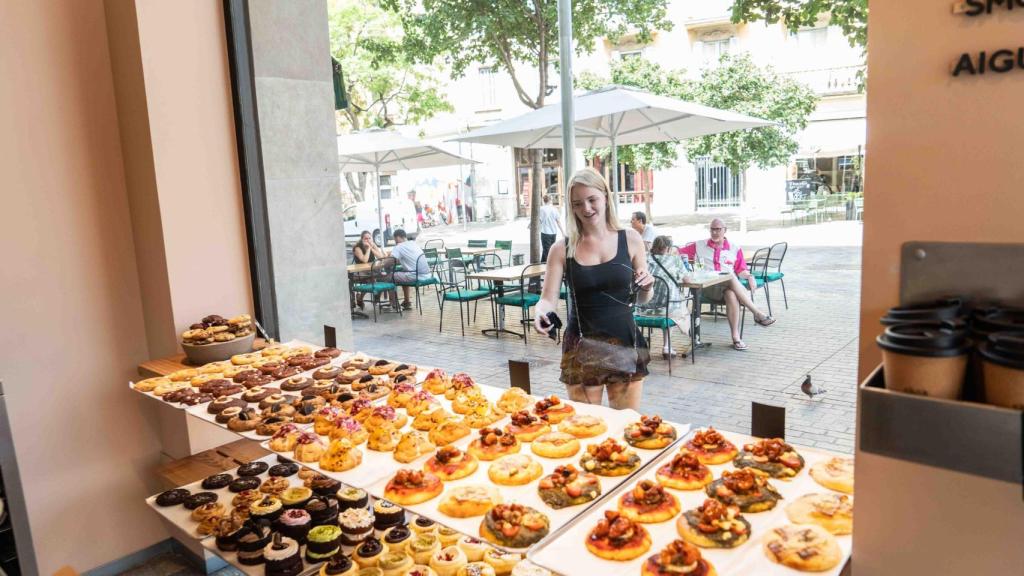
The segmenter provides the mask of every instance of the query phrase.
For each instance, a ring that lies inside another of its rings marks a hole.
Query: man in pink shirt
[[[747,350],[747,345],[741,340],[739,328],[741,304],[753,313],[755,322],[762,326],[770,326],[776,320],[759,310],[753,302],[753,296],[756,289],[756,282],[749,270],[741,249],[730,245],[725,236],[727,229],[722,219],[715,218],[710,225],[710,239],[689,244],[679,250],[680,254],[686,256],[692,262],[700,261],[706,269],[712,269],[719,272],[728,271],[734,273],[729,282],[721,283],[703,290],[702,299],[717,304],[725,304],[734,350]],[[746,288],[741,280],[745,281],[749,287],[749,294]]]

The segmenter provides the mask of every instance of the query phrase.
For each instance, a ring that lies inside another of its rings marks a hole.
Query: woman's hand
[[[651,275],[649,271],[645,269],[635,271],[634,276],[634,282],[640,291],[646,292],[651,290],[656,279]]]
[[[547,318],[547,313],[555,311],[555,307],[542,298],[535,306],[535,316],[533,324],[536,331],[541,334],[547,335],[553,327]]]

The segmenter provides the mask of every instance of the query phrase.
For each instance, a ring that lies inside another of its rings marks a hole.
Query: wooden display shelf
[[[242,464],[267,456],[271,453],[261,447],[257,441],[246,439],[242,439],[219,447],[201,452],[188,457],[175,460],[165,463],[158,468],[157,473],[164,485],[168,488],[172,488],[185,485],[205,478],[211,475],[235,468]]]
[[[140,364],[137,369],[140,376],[147,378],[152,377],[165,376],[182,369],[195,368],[196,366],[188,363],[184,353],[180,353],[172,356],[147,361]],[[253,350],[259,350],[266,346],[266,340],[259,338],[255,338],[253,345]]]

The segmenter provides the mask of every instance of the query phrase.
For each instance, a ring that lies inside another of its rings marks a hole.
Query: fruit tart
[[[669,544],[658,553],[647,558],[641,569],[641,576],[714,576],[718,573],[707,560],[703,558],[699,550],[691,544],[682,540],[675,540]]]
[[[697,430],[692,438],[685,443],[684,448],[695,455],[702,464],[711,465],[721,464],[731,461],[738,453],[736,447],[711,426],[707,430]]]
[[[445,481],[452,481],[467,477],[477,470],[479,464],[475,457],[453,446],[442,446],[424,465],[423,469]]]
[[[756,474],[749,467],[733,471],[723,471],[721,477],[708,485],[705,490],[708,496],[726,504],[738,506],[741,512],[752,513],[760,512],[772,509],[782,497],[763,475]]]
[[[459,372],[452,376],[450,385],[444,392],[446,399],[450,400],[454,400],[458,393],[476,389],[479,389],[472,377],[465,373]]]
[[[463,419],[451,417],[445,420],[430,430],[428,434],[431,441],[438,446],[444,446],[452,443],[470,434],[471,429]]]
[[[364,425],[352,417],[345,415],[341,415],[332,421],[332,427],[329,433],[330,440],[346,439],[353,445],[360,445],[368,440],[369,434]]]
[[[343,472],[354,468],[360,464],[362,459],[362,452],[357,448],[347,439],[341,439],[332,441],[326,451],[321,457],[319,461],[319,465],[322,470],[333,472]]]
[[[652,544],[652,538],[643,526],[631,520],[617,511],[611,510],[606,510],[603,517],[591,531],[586,538],[586,548],[593,554],[606,560],[625,561],[639,557],[648,551]]]
[[[444,394],[451,385],[451,379],[443,369],[435,368],[428,373],[422,385],[423,388],[433,394]]]
[[[511,419],[511,423],[506,426],[506,431],[512,434],[522,442],[531,442],[537,437],[550,431],[551,427],[546,419],[536,416],[524,410],[512,414]]]
[[[429,439],[427,433],[419,431],[410,431],[403,434],[396,447],[393,456],[396,461],[403,463],[410,463],[423,455],[433,453],[436,447]]]
[[[480,429],[478,438],[474,439],[468,446],[467,451],[478,459],[485,461],[491,461],[505,455],[519,452],[521,448],[519,440],[513,435],[496,428],[485,427]]]
[[[537,542],[547,535],[549,531],[549,520],[546,515],[530,507],[518,504],[499,504],[489,510],[481,523],[479,531],[481,537],[493,543],[510,548],[526,548]]]
[[[787,480],[795,476],[805,466],[804,458],[793,449],[793,447],[780,438],[773,438],[769,439],[762,439],[752,443],[745,444],[742,450],[733,461],[733,465],[739,468],[749,468],[763,473],[773,478]]]
[[[701,463],[695,455],[683,449],[673,456],[672,460],[658,469],[656,475],[658,482],[667,487],[680,490],[699,490],[713,481],[713,474],[707,466]]]
[[[747,541],[751,531],[750,523],[742,516],[738,506],[725,504],[713,499],[706,499],[700,507],[686,511],[676,520],[676,527],[680,536],[688,542],[703,548],[734,548]]]
[[[422,503],[439,495],[443,490],[443,485],[440,478],[428,472],[401,468],[387,484],[384,491],[385,498],[397,504],[404,506]]]
[[[505,391],[497,402],[497,406],[504,412],[511,413],[526,409],[534,399],[520,388],[512,387]]]
[[[534,414],[540,417],[546,417],[547,421],[552,424],[557,424],[575,413],[575,409],[571,405],[567,404],[554,394],[535,403],[534,408]]]
[[[675,428],[669,424],[662,421],[659,415],[649,416],[643,415],[639,422],[632,423],[626,427],[623,435],[626,442],[635,447],[643,449],[661,449],[672,443],[677,438]]]
[[[552,508],[559,509],[585,503],[596,499],[602,492],[599,479],[593,474],[580,471],[571,464],[556,467],[553,473],[542,478],[539,483],[538,492],[541,499]]]
[[[647,479],[639,481],[633,489],[623,494],[619,500],[619,511],[626,517],[637,522],[646,523],[657,523],[669,520],[680,512],[680,504],[676,496],[666,491],[664,487],[652,480]]]
[[[620,476],[629,474],[640,466],[640,459],[636,452],[628,448],[612,438],[608,438],[599,444],[588,445],[580,460],[580,466],[586,471],[602,476]]]

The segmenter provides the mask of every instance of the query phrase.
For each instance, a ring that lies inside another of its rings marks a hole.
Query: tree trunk
[[[544,149],[533,149],[532,187],[530,211],[530,262],[535,263],[540,262],[541,256],[541,247],[539,221],[539,214],[544,186],[543,155]]]
[[[648,170],[641,170],[641,189],[644,197],[645,207],[645,211],[648,221],[653,223],[653,217],[651,205],[652,203],[652,189],[648,185]]]
[[[357,202],[361,202],[365,199],[366,173],[356,173],[346,172],[345,175],[346,182],[356,201]]]

